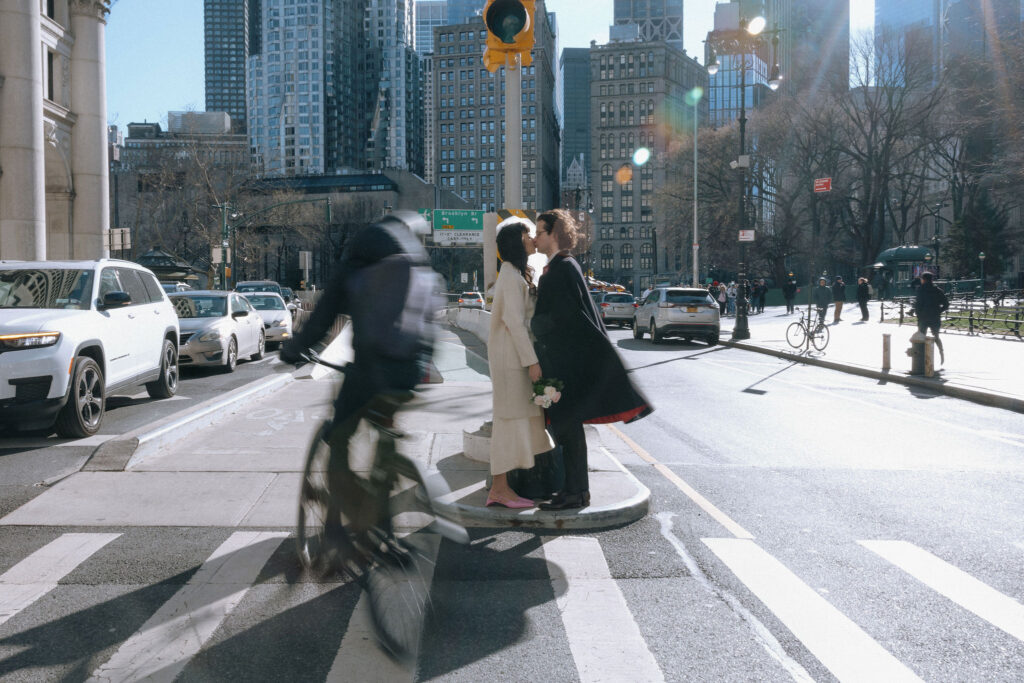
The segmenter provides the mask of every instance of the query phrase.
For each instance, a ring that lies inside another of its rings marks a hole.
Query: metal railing
[[[1022,339],[1022,328],[1024,324],[1024,290],[997,290],[978,295],[970,292],[951,296],[949,309],[942,315],[942,329],[952,332],[964,332],[969,335],[984,334]],[[889,301],[882,301],[880,309],[880,322],[917,323],[914,311],[915,297],[896,297]]]

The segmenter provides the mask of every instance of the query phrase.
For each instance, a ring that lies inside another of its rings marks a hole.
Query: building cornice
[[[105,23],[106,16],[110,10],[110,0],[69,0],[68,4],[70,15],[82,15],[97,19]]]

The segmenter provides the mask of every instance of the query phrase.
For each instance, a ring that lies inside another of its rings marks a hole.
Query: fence
[[[953,332],[965,332],[970,335],[979,334],[987,334],[1022,339],[1021,332],[1024,322],[1024,290],[999,290],[985,293],[983,297],[970,293],[950,296],[950,309],[942,316],[942,329]],[[913,297],[896,297],[890,302],[883,301],[881,305],[880,321],[916,324]]]

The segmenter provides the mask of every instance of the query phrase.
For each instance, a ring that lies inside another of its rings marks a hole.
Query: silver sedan
[[[292,316],[283,298],[274,292],[255,292],[242,294],[256,310],[263,320],[267,344],[278,344],[292,337]]]
[[[190,291],[169,296],[179,317],[180,332],[179,343],[179,365],[184,366],[193,365],[220,366],[225,372],[233,372],[239,357],[249,357],[252,361],[263,358],[266,340],[262,318],[252,305],[242,296],[234,292],[212,291]]]

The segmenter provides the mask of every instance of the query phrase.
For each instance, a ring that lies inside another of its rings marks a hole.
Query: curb
[[[295,380],[293,372],[267,378],[253,385],[242,387],[220,397],[211,399],[108,441],[100,445],[83,465],[80,471],[126,471],[151,456],[163,446],[178,439],[182,429],[201,429],[250,402],[257,400]]]
[[[446,502],[442,499],[432,502],[436,511],[467,526],[487,528],[538,528],[562,530],[595,529],[623,526],[645,518],[649,512],[650,491],[611,454],[606,454],[635,487],[637,491],[624,501],[612,505],[590,506],[574,511],[543,511],[538,508],[519,510],[494,507],[483,507],[455,502]]]
[[[1024,399],[1003,394],[999,394],[971,388],[934,379],[928,379],[872,369],[867,367],[810,357],[781,350],[728,340],[720,340],[720,345],[769,355],[800,363],[816,366],[879,380],[928,389],[937,393],[981,404],[1024,413]]]

